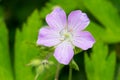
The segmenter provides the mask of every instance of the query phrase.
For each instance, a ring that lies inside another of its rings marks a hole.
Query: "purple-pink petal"
[[[58,62],[62,64],[66,64],[65,65],[69,64],[69,63],[73,57],[74,54],[73,47],[69,42],[64,42],[60,44],[56,47],[54,55]]]
[[[62,9],[58,7],[59,8],[55,8],[51,13],[46,16],[46,21],[50,27],[60,30],[64,28],[67,24],[66,18],[66,14],[63,9]]]
[[[54,46],[60,43],[59,37],[60,38],[59,32],[58,32],[53,29],[48,27],[43,27],[45,28],[40,29],[38,38],[37,43],[39,45],[50,46],[48,47]]]
[[[54,9],[51,13],[46,16],[46,21],[48,25],[47,27],[42,27],[44,28],[40,29],[38,38],[37,43],[38,45],[42,45],[50,47],[55,46],[53,47],[57,47],[55,48],[54,57],[56,58],[59,63],[66,65],[68,65],[72,59],[74,55],[73,47],[76,46],[82,49],[82,50],[86,50],[92,47],[95,42],[95,40],[91,34],[87,31],[83,31],[88,25],[90,22],[90,21],[86,14],[79,10],[73,11],[69,14],[68,18],[68,22],[67,19],[66,14],[63,9],[62,9],[58,7]]]
[[[95,42],[95,41],[92,35],[87,31],[81,31],[83,32],[78,32],[74,33],[73,37],[73,41],[72,41],[74,45],[84,50],[86,50],[92,47]]]
[[[69,30],[71,30],[76,31],[76,30],[80,31],[86,28],[88,25],[90,21],[86,14],[81,12],[80,10],[75,10],[77,11],[73,11],[69,14],[68,19],[68,26]]]

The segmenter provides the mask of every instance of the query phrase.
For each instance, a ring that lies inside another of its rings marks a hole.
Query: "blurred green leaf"
[[[66,12],[67,13],[76,8],[78,3],[76,2],[78,1],[68,0],[51,0],[51,2],[57,6],[59,6],[63,8]],[[73,3],[72,4],[72,5],[69,4]],[[66,7],[66,5],[67,5],[67,6]]]
[[[97,43],[96,43],[93,49],[93,51],[90,57],[90,59],[85,53],[85,66],[88,80],[113,80],[114,76],[115,66],[116,59],[115,52],[112,52],[108,57],[108,47],[101,42]]]
[[[108,66],[105,66],[105,70],[107,70],[102,72],[105,74],[107,75],[105,75],[107,80],[114,80],[115,69],[116,63],[116,53],[115,52],[111,52],[108,58],[107,57],[107,61],[106,65]]]
[[[8,32],[5,24],[3,20],[4,19],[0,17],[0,80],[13,80],[13,75],[11,66],[10,57],[8,46]]]
[[[86,53],[85,54],[85,68],[87,76],[87,79],[90,80],[94,80],[94,77],[95,75],[94,76],[95,72],[94,65],[92,64],[94,64],[92,60],[90,59]]]
[[[24,24],[22,29],[21,31],[17,30],[16,37],[15,52],[15,64],[16,76],[16,80],[34,80],[35,75],[32,71],[30,67],[26,66],[30,61],[31,60],[34,58],[36,58],[40,53],[39,48],[37,48],[36,44],[39,28],[40,28],[42,23],[41,24],[39,13],[37,10],[35,10],[32,15],[28,18],[27,23]]]
[[[120,42],[120,38],[118,37],[120,32],[119,26],[120,26],[119,22],[120,24],[120,17],[117,10],[111,3],[109,0],[95,0],[97,1],[91,0],[85,0],[83,1],[85,5],[85,6],[93,15],[103,26],[104,24],[105,29],[106,27],[106,32],[103,36],[104,40],[107,42],[113,43],[118,42]]]
[[[66,13],[72,12],[70,11],[76,9],[78,5],[79,5],[77,1],[69,0],[51,0],[46,4],[45,8],[44,6],[40,12],[42,12],[40,14],[42,18],[45,18],[46,15],[51,12],[54,8],[58,6],[64,9]],[[69,4],[73,3],[72,4],[72,5]],[[67,5],[67,6],[66,7],[66,5]]]
[[[50,80],[54,79],[54,74],[55,76],[57,66],[56,64],[58,63],[52,55],[53,55],[53,48],[49,48],[41,46],[37,46],[36,43],[38,36],[38,32],[41,27],[43,23],[42,24],[41,17],[40,18],[39,13],[36,9],[33,13],[28,19],[27,23],[24,24],[22,30],[22,31],[17,30],[16,40],[15,49],[15,62],[16,78],[18,80],[34,80],[36,75],[35,71],[33,70],[32,72],[32,68],[31,68],[25,65],[27,65],[32,60],[36,58],[45,59],[47,58],[48,60],[53,61],[54,65],[51,65],[50,69],[47,69],[43,71],[42,72],[40,75],[38,73],[37,77],[39,77],[38,80]],[[36,71],[39,72],[38,70],[41,70],[39,69]],[[39,68],[41,68],[40,66]]]
[[[117,75],[117,79],[115,80],[120,80],[120,63],[118,63],[118,68]]]
[[[91,21],[87,28],[85,29],[91,32],[90,33],[94,36],[96,41],[102,40],[103,42],[103,34],[105,33],[105,29],[104,29],[99,25],[92,21]]]

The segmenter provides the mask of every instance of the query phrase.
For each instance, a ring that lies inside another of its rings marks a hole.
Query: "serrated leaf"
[[[95,72],[92,60],[90,59],[86,53],[85,54],[84,58],[85,56],[85,69],[87,76],[88,79],[90,80],[94,80],[93,77],[90,76],[94,76],[94,72]]]
[[[107,65],[105,69],[107,69],[103,72],[105,73],[108,80],[113,80],[114,78],[115,64],[116,66],[115,62],[116,64],[116,53],[115,52],[111,52],[108,58],[107,57],[107,61],[106,65]],[[109,66],[109,67],[108,68],[108,66]],[[109,74],[108,75],[108,73],[109,73]]]
[[[30,61],[36,58],[44,59],[47,57],[45,56],[50,57],[49,60],[52,61],[53,61],[54,65],[52,65],[50,69],[46,70],[43,71],[40,75],[38,79],[39,80],[50,80],[54,79],[53,75],[54,76],[56,72],[56,68],[57,66],[56,67],[57,62],[53,56],[52,57],[53,51],[52,53],[53,49],[53,48],[41,47],[42,46],[38,47],[36,44],[37,39],[38,35],[38,32],[41,26],[42,22],[40,19],[38,11],[35,11],[28,19],[27,23],[24,24],[23,27],[22,31],[17,30],[16,40],[15,49],[15,61],[16,59],[15,63],[16,77],[17,80],[34,80],[36,74],[34,73],[30,67],[26,66]]]
[[[87,66],[85,66],[88,79],[89,80],[113,80],[115,67],[116,58],[115,53],[110,54],[110,56],[108,56],[108,47],[106,45],[99,41],[99,43],[96,43],[94,46],[92,54],[91,52],[91,56],[90,58],[85,55],[85,65]]]
[[[8,33],[7,29],[3,20],[4,19],[0,17],[0,79],[3,80],[13,80],[13,72],[12,71],[10,59],[8,45]]]
[[[26,66],[30,61],[31,60],[40,54],[40,52],[38,48],[37,49],[36,44],[39,28],[41,27],[41,23],[39,15],[39,13],[36,9],[29,18],[28,17],[27,23],[24,24],[22,30],[22,31],[17,30],[16,38],[15,51],[15,62],[16,78],[18,80],[34,80],[35,73],[34,75],[30,67]]]
[[[120,24],[120,17],[117,11],[117,10],[112,4],[109,0],[96,0],[98,1],[90,0],[86,0],[82,1],[84,2],[86,8],[92,13],[95,18],[98,18],[96,19],[102,23],[100,24],[103,24],[106,28],[107,31],[106,32],[104,36],[103,36],[105,41],[111,43],[120,42],[120,38],[118,38],[120,31],[119,26],[120,26],[119,22]]]

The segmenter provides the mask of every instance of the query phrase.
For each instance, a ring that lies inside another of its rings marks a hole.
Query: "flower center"
[[[61,37],[60,40],[62,41],[66,41],[64,40],[70,41],[72,38],[72,34],[67,30],[65,29],[60,32]]]

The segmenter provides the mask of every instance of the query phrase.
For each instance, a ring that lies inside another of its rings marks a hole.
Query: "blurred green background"
[[[63,8],[67,14],[68,15],[71,11],[76,10],[81,10],[86,13],[90,19],[91,23],[90,24],[87,28],[86,30],[90,31],[95,38],[96,40],[94,47],[86,51],[80,51],[79,48],[76,52],[76,54],[74,57],[76,64],[73,64],[72,80],[120,80],[120,0],[0,0],[0,80],[34,80],[36,73],[39,73],[39,76],[38,80],[55,80],[55,76],[57,71],[57,62],[53,56],[50,57],[48,61],[53,61],[53,65],[48,65],[47,69],[43,68],[43,66],[32,67],[30,66],[26,66],[31,60],[36,59],[44,60],[48,54],[50,54],[54,52],[48,48],[44,47],[38,47],[36,46],[36,42],[38,34],[39,29],[43,26],[46,25],[45,19],[46,15],[52,11],[55,6],[59,6]],[[61,65],[58,79],[61,80],[68,80],[69,68],[69,66],[67,66]],[[79,71],[78,69],[79,66]]]

